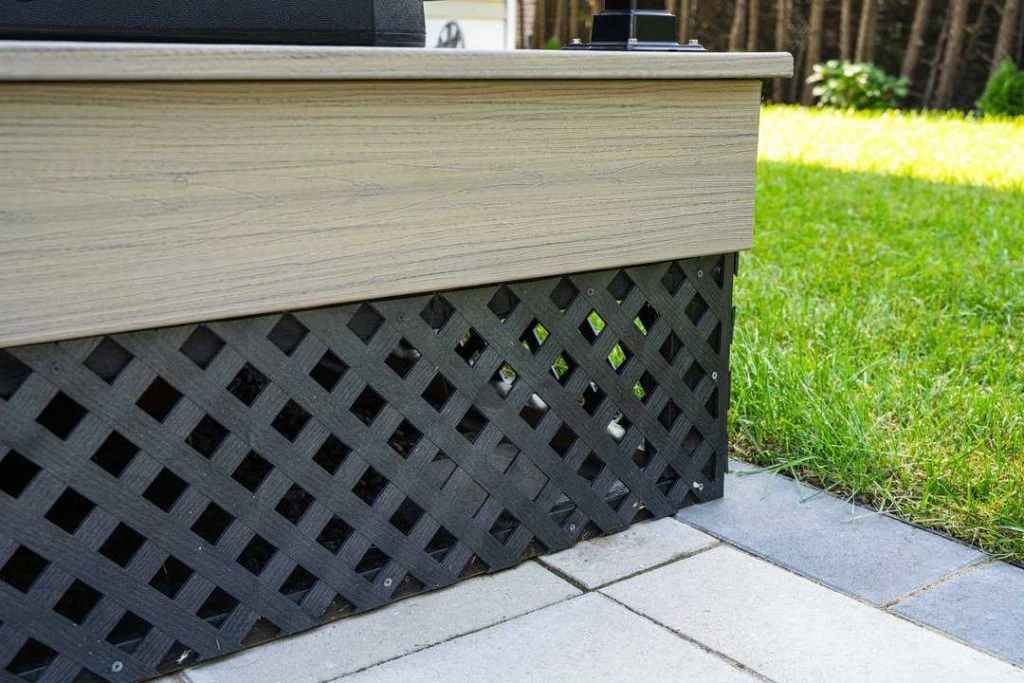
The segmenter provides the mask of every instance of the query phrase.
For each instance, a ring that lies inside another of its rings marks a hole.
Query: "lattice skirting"
[[[138,680],[477,574],[509,567],[535,554],[565,549],[583,537],[615,532],[644,517],[670,515],[684,504],[720,497],[725,466],[734,254],[408,297],[0,350],[0,678],[35,681]]]

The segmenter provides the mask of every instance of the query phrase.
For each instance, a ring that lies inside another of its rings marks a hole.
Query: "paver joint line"
[[[1001,562],[992,557],[984,557],[961,568],[953,571],[948,574],[921,585],[905,593],[895,597],[890,601],[881,605],[883,609],[890,611],[896,606],[909,599],[933,589],[942,586],[983,567]]]
[[[733,461],[722,500],[684,509],[677,515],[678,519],[703,532],[848,595],[879,605],[886,605],[907,594],[985,558],[981,552],[945,537],[898,520],[883,512],[873,511],[772,471]]]
[[[514,615],[491,624],[451,636],[445,639],[409,651],[374,663],[341,675],[321,680],[319,683],[332,683],[381,666],[393,661],[427,650],[431,649],[473,634],[495,627],[548,608],[580,597],[578,594],[561,599],[549,604],[538,607],[522,613]],[[383,609],[389,609],[386,605]]]
[[[733,658],[703,643],[676,630],[656,619],[635,609],[613,597],[597,589],[601,595],[634,614],[657,625],[674,636],[699,648],[721,659],[734,667],[767,683],[775,683],[771,678]]]
[[[719,539],[714,543],[694,551],[685,553],[646,568],[607,582],[588,590],[588,592],[599,591],[610,586],[636,577],[656,569],[660,568],[678,561],[689,559],[725,544]]]

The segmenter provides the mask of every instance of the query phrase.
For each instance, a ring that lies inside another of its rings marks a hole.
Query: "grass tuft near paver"
[[[768,108],[763,115],[754,250],[745,255],[736,285],[740,312],[733,350],[733,446],[741,458],[792,470],[865,502],[980,545],[996,555],[1024,561],[1024,120],[981,122],[961,117],[859,114]]]

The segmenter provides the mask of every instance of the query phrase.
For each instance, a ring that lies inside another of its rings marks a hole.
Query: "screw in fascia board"
[[[120,661],[114,661],[111,666],[111,670],[113,673],[117,673],[122,672],[124,664]]]
[[[589,287],[586,291],[587,296],[593,296],[595,292],[595,291],[593,287]]]
[[[697,272],[697,276],[698,278],[702,278],[704,273],[703,274],[703,270],[698,270]]]
[[[692,483],[692,488],[699,491],[703,491],[704,487],[705,486],[701,483],[696,481]]]
[[[574,524],[570,524],[568,528],[569,528],[570,531],[575,531],[576,529],[576,525]]]
[[[389,577],[384,580],[383,584],[385,587],[389,587],[393,584],[393,579]]]
[[[718,373],[716,372],[712,372],[711,375],[712,380],[717,380],[718,378]]]

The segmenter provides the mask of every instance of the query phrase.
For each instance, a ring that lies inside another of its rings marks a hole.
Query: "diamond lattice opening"
[[[159,422],[164,422],[168,415],[182,397],[182,393],[161,377],[157,376],[136,402],[137,406]]]
[[[549,334],[548,331],[535,317],[525,328],[519,340],[522,346],[535,355],[548,338]]]
[[[424,390],[420,396],[439,413],[444,406],[455,392],[454,387],[439,371]]]
[[[102,597],[101,593],[87,584],[76,579],[54,606],[52,610],[76,624],[82,624]]]
[[[612,348],[607,358],[609,364],[618,374],[622,374],[628,362],[632,357],[632,353],[628,347],[622,342],[617,342]]]
[[[216,503],[209,503],[203,512],[192,526],[192,531],[211,544],[216,544],[233,521],[233,517]]]
[[[474,366],[486,349],[488,345],[486,341],[471,327],[462,337],[456,346],[455,350],[456,354],[464,360],[470,367]]]
[[[207,369],[226,344],[223,340],[205,325],[198,325],[181,346],[179,350],[196,365],[202,369]]]
[[[311,414],[292,400],[288,400],[285,405],[272,422],[272,427],[290,441],[294,442],[311,418]]]
[[[84,361],[83,365],[107,383],[112,384],[133,358],[132,354],[110,337],[104,337],[97,346]]]
[[[313,457],[313,461],[331,475],[333,476],[351,452],[350,448],[334,435],[329,435]]]
[[[0,570],[0,581],[23,593],[27,593],[49,565],[49,561],[25,546],[19,546]]]
[[[173,556],[169,556],[163,564],[151,578],[149,585],[169,598],[174,599],[194,572],[191,568]]]
[[[505,285],[500,285],[488,303],[488,308],[502,322],[508,319],[520,304],[520,300],[510,288]]]
[[[251,492],[255,492],[273,469],[271,463],[254,451],[249,451],[230,476]]]
[[[391,448],[403,458],[407,458],[411,454],[422,438],[422,433],[413,425],[408,420],[403,420],[389,438],[387,443]]]
[[[427,324],[432,329],[437,333],[441,331],[455,312],[455,308],[443,296],[437,295],[432,297],[421,311],[420,316]]]
[[[143,497],[165,512],[169,512],[175,503],[188,487],[186,482],[167,468],[163,468],[152,481],[149,486],[143,493]]]
[[[11,497],[17,499],[31,483],[40,470],[38,466],[18,453],[12,450],[7,453],[0,462],[0,490]]]
[[[550,300],[564,313],[576,298],[579,292],[573,283],[567,278],[561,278],[549,296]]]
[[[58,498],[46,513],[45,518],[58,527],[70,534],[74,534],[78,528],[95,506],[93,502],[78,492],[69,487]]]
[[[691,300],[685,310],[685,315],[694,325],[698,325],[705,312],[709,309],[708,305],[700,294],[695,292]]]
[[[617,302],[621,304],[626,298],[632,290],[634,286],[634,282],[625,271],[619,271],[607,286],[607,290]]]
[[[360,394],[350,408],[350,412],[366,425],[372,424],[373,422],[386,405],[385,400],[375,391],[368,385]]]
[[[368,467],[353,488],[353,493],[369,506],[373,506],[376,500],[385,489],[389,482],[385,477],[372,467]]]
[[[186,439],[186,443],[197,452],[207,458],[211,458],[221,444],[225,440],[229,433],[227,429],[209,415],[204,415]]]
[[[634,326],[639,330],[641,334],[646,336],[660,317],[658,313],[650,303],[645,302],[633,320]]]
[[[287,356],[291,356],[308,334],[308,329],[296,318],[289,314],[285,314],[278,321],[266,337],[283,353]]]
[[[0,348],[0,399],[9,401],[31,373],[31,369],[6,350]]]
[[[390,519],[390,523],[403,534],[410,535],[416,524],[424,514],[424,510],[411,499],[407,497],[395,512]]]
[[[582,336],[591,344],[596,341],[606,326],[606,322],[597,312],[592,310],[586,317],[580,325],[578,329]]]
[[[384,319],[373,307],[368,304],[362,304],[353,315],[346,326],[365,344],[369,343],[383,323]]]
[[[251,573],[255,575],[259,576],[269,563],[278,549],[256,533],[236,559],[237,563]]]
[[[398,343],[385,360],[385,363],[400,377],[405,378],[421,356],[421,353],[409,342],[405,338],[401,338]]]
[[[119,523],[100,548],[99,552],[120,567],[127,567],[132,559],[145,542],[145,538],[135,530],[123,523]]]
[[[328,349],[309,373],[310,377],[328,392],[332,392],[349,367],[335,354]]]
[[[353,533],[353,529],[339,517],[333,516],[324,526],[316,539],[317,543],[330,552],[335,554],[339,552],[345,542]]]
[[[471,406],[464,415],[456,427],[457,431],[470,443],[475,443],[490,421],[475,407]]]
[[[564,386],[570,379],[573,371],[579,366],[569,353],[564,351],[556,356],[552,365],[550,371],[557,381]]]
[[[78,424],[87,415],[87,410],[74,400],[62,392],[58,392],[38,416],[35,421],[62,440],[66,440]]]
[[[670,294],[674,296],[682,285],[685,280],[685,275],[678,263],[673,262],[668,268],[661,279],[661,284]]]
[[[293,524],[298,525],[304,515],[314,501],[314,497],[299,485],[293,484],[278,502],[275,508],[276,512]]]
[[[227,390],[246,406],[252,406],[258,397],[269,384],[269,379],[251,364],[246,363],[239,371],[228,385]]]

